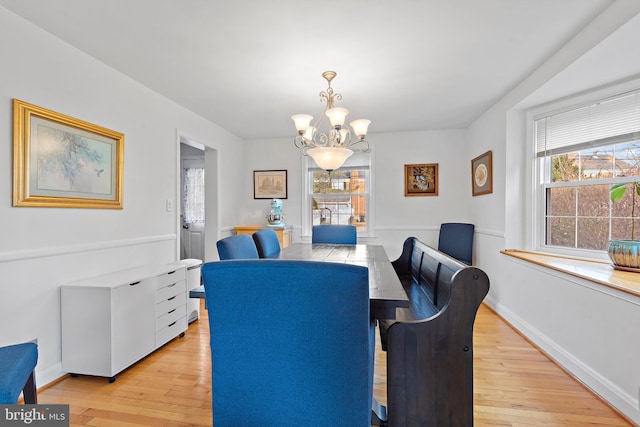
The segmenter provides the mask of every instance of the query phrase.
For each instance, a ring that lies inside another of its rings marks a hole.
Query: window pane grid
[[[311,225],[328,224],[355,224],[359,232],[367,232],[367,210],[369,201],[368,184],[369,171],[367,167],[353,167],[339,170],[331,173],[313,168],[309,168],[309,177],[311,208]]]
[[[631,205],[633,201],[632,192],[628,191],[623,199],[614,203],[610,201],[609,188],[613,183],[629,181],[629,177],[639,176],[640,143],[633,143],[604,147],[597,150],[586,150],[547,157],[550,167],[546,168],[545,182],[542,186],[546,195],[545,200],[545,245],[569,248],[605,251],[610,239],[631,239]],[[636,200],[636,212],[640,212],[640,200]]]

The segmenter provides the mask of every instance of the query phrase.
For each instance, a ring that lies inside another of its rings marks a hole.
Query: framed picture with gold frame
[[[26,207],[95,208],[112,209],[122,209],[123,205],[124,134],[15,99],[13,103],[13,206]]]
[[[433,164],[404,164],[404,196],[438,196],[438,163]]]
[[[488,151],[471,160],[472,197],[474,196],[492,193],[492,151]]]

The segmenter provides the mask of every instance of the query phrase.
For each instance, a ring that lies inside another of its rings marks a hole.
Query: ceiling
[[[311,2],[307,0],[180,0],[0,0],[0,5],[179,104],[245,139],[291,137],[295,133],[290,115],[303,112],[317,116],[323,110],[318,93],[328,88],[321,72],[332,69],[338,73],[331,86],[344,97],[337,105],[350,108],[349,119],[370,118],[370,133],[465,127],[527,76],[613,2],[609,0],[365,0]]]

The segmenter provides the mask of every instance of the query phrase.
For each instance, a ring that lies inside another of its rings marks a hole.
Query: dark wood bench
[[[392,263],[410,300],[410,308],[397,308],[397,319],[393,321],[380,321],[380,328],[387,354],[387,396],[386,421],[389,426],[473,426],[473,325],[477,311],[489,289],[489,279],[482,270],[463,264],[411,237],[404,242],[403,251],[400,257]]]

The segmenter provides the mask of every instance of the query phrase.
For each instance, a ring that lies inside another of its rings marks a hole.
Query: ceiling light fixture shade
[[[305,132],[304,131],[308,128],[309,128],[311,120],[313,119],[313,116],[306,114],[297,114],[292,116],[291,117],[295,124],[296,129],[300,132],[301,131]]]
[[[350,126],[353,128],[355,135],[359,137],[360,138],[364,138],[366,135],[370,121],[371,120],[363,119],[358,119],[360,120],[355,120],[351,122],[350,121]]]
[[[322,74],[328,84],[328,89],[320,93],[321,102],[326,102],[326,106],[324,111],[316,122],[312,124],[313,116],[306,114],[296,114],[291,117],[294,122],[298,134],[294,140],[295,147],[302,149],[303,154],[311,156],[319,167],[328,171],[332,171],[341,167],[349,156],[353,155],[353,148],[357,148],[364,152],[369,151],[369,143],[365,140],[370,120],[362,119],[351,121],[350,125],[353,129],[353,134],[344,123],[349,112],[347,108],[333,106],[336,100],[341,100],[342,94],[334,93],[331,82],[336,75],[334,71],[327,71]]]
[[[347,158],[353,154],[352,150],[346,148],[328,147],[318,147],[316,148],[312,148],[307,151],[308,155],[313,158],[317,165],[323,169],[328,171],[332,171],[337,169],[343,165]]]
[[[329,119],[333,127],[336,128],[343,126],[347,115],[348,115],[349,111],[347,108],[336,107],[330,109],[326,111],[326,115]]]

